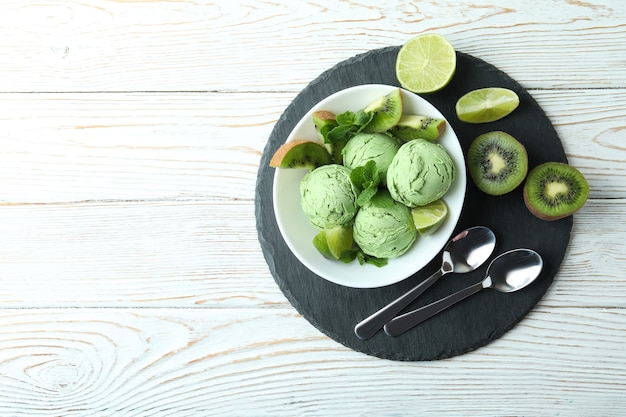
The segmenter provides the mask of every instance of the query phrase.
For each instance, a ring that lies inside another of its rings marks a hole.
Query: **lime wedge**
[[[448,212],[448,208],[446,204],[443,200],[440,199],[426,205],[413,208],[411,211],[415,226],[420,235],[423,236],[430,235],[436,231],[446,218]]]
[[[330,229],[326,229],[326,239],[329,250],[335,259],[340,259],[344,251],[352,249],[353,243],[353,230],[351,226],[337,226]]]
[[[442,89],[451,81],[456,69],[456,52],[447,39],[438,34],[424,34],[411,39],[401,47],[396,60],[396,76],[402,87],[415,93],[431,93]]]
[[[312,242],[314,246],[325,258],[332,259],[333,257],[332,253],[331,253],[327,243],[326,236],[326,230],[322,230],[314,237]]]
[[[506,116],[518,107],[519,103],[519,96],[513,91],[505,88],[495,87],[474,90],[467,93],[458,100],[455,107],[457,116],[461,121],[472,123],[485,123],[498,120]]]
[[[353,245],[353,231],[351,226],[337,226],[333,228],[321,230],[313,239],[313,244],[316,248],[325,258],[338,260],[341,259],[343,253],[352,249]]]

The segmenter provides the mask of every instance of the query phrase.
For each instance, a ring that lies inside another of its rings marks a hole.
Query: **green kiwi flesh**
[[[373,113],[373,119],[367,124],[363,130],[364,132],[377,133],[385,132],[387,131],[396,125],[402,116],[403,110],[403,97],[400,89],[395,89],[383,97],[382,97],[372,102],[362,110]]]
[[[342,151],[346,143],[347,142],[327,142],[325,139],[329,131],[338,126],[338,122],[336,120],[336,115],[329,111],[321,110],[323,111],[317,111],[312,114],[312,119],[319,138],[325,145],[331,156],[332,162],[338,164],[343,164],[343,156]]]
[[[584,206],[589,194],[589,186],[585,178],[579,170],[567,164],[558,162],[547,162],[536,167],[529,173],[525,183],[523,192],[525,204],[531,213],[542,220],[552,221],[570,216]]]
[[[270,160],[270,166],[277,168],[288,168],[297,169],[299,168],[314,169],[320,166],[330,164],[331,162],[331,157],[325,146],[318,142],[306,140],[294,140],[281,145]]]
[[[312,114],[312,119],[317,133],[320,141],[324,142],[325,136],[328,132],[338,125],[335,114],[328,111],[323,110],[321,111],[317,111]]]
[[[446,124],[445,120],[418,115],[403,115],[395,126],[388,131],[395,136],[405,141],[417,139],[426,139],[432,141],[434,141],[438,139],[444,131]]]
[[[493,131],[478,136],[469,147],[467,159],[469,172],[474,182],[479,189],[489,195],[503,195],[517,188],[524,180],[528,171],[528,157],[525,147],[511,135],[501,131]]]

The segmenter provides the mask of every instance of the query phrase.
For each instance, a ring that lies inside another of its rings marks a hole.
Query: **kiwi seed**
[[[405,141],[417,139],[425,139],[433,141],[437,140],[441,135],[445,129],[446,123],[444,119],[440,119],[419,115],[403,115],[398,122],[389,132],[395,136]]]
[[[363,131],[371,133],[377,133],[386,132],[397,124],[401,117],[403,112],[403,97],[400,89],[394,89],[393,91],[371,103],[363,109],[366,112],[373,112],[374,114],[372,119],[365,127]]]
[[[331,163],[331,157],[325,146],[318,142],[303,140],[295,140],[286,143],[280,146],[271,159],[269,166],[277,168],[282,168],[297,169],[301,168],[312,169]]]
[[[501,131],[493,131],[478,136],[469,147],[467,159],[469,172],[476,186],[482,191],[490,195],[504,195],[519,186],[527,175],[528,167],[528,157],[525,147],[511,135]]]
[[[587,200],[589,192],[589,186],[585,178],[579,170],[567,164],[558,162],[548,162],[535,167],[528,175],[523,191],[525,204],[531,213],[540,219],[551,221],[570,216],[584,205]]]

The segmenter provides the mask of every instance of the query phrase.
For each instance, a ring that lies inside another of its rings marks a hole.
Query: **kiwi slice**
[[[525,147],[511,135],[501,131],[493,131],[478,136],[469,147],[467,159],[469,172],[476,186],[482,191],[490,195],[503,195],[513,190],[522,183],[528,172],[528,159]]]
[[[312,114],[312,118],[316,131],[318,134],[320,141],[326,143],[326,136],[328,132],[338,125],[335,114],[329,111],[321,110],[323,111],[317,111]]]
[[[270,166],[276,168],[304,168],[313,169],[323,165],[331,164],[331,157],[328,151],[324,145],[318,142],[307,140],[294,140],[281,145],[270,160]]]
[[[589,192],[589,186],[585,178],[579,170],[567,164],[558,162],[547,162],[536,167],[529,173],[524,186],[523,192],[525,204],[532,214],[541,219],[551,221],[570,216],[581,208],[587,200]]]
[[[372,102],[362,110],[369,113],[373,113],[372,119],[363,129],[364,132],[377,133],[386,132],[396,125],[402,116],[403,108],[403,97],[400,89],[395,89],[388,94]]]
[[[317,111],[312,114],[312,119],[319,138],[325,145],[331,156],[333,163],[339,164],[343,164],[343,156],[342,151],[347,141],[335,142],[329,142],[327,139],[327,135],[331,130],[339,125],[336,119],[336,115],[329,111],[324,110],[320,111]]]
[[[446,124],[445,120],[419,115],[403,115],[395,126],[391,128],[389,132],[395,136],[405,141],[417,139],[425,139],[433,141],[438,139],[444,131]]]

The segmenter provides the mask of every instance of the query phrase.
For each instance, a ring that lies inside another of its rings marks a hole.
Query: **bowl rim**
[[[311,239],[320,231],[309,222],[300,205],[299,182],[309,170],[301,169],[276,169],[272,188],[274,214],[281,235],[289,249],[299,261],[309,270],[320,277],[336,284],[354,288],[376,288],[395,284],[417,273],[439,254],[454,232],[464,204],[467,182],[465,160],[459,140],[449,122],[438,109],[425,99],[416,94],[399,87],[385,84],[362,84],[337,91],[321,100],[305,113],[289,134],[285,142],[300,139],[318,140],[311,117],[313,112],[323,109],[338,113],[348,110],[356,111],[364,107],[375,99],[398,88],[402,91],[405,105],[412,113],[417,113],[446,120],[446,128],[438,142],[442,144],[455,163],[456,171],[455,179],[447,194],[443,198],[450,209],[445,221],[435,233],[426,237],[419,236],[411,249],[399,258],[389,260],[387,265],[380,268],[369,264],[361,265],[356,261],[346,264],[339,261],[326,259],[313,246]],[[284,198],[294,192],[294,198]]]

